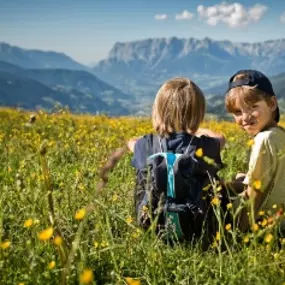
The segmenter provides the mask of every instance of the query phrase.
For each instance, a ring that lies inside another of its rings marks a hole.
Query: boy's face
[[[264,100],[258,101],[249,106],[242,101],[241,100],[237,100],[235,105],[235,109],[233,113],[232,113],[236,123],[244,130],[250,135],[254,136],[261,131],[267,127],[272,126],[276,124],[275,120],[273,118],[273,111],[276,109],[277,105],[275,97],[272,97],[270,103],[270,104]]]

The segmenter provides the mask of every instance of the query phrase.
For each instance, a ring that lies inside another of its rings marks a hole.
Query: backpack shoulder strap
[[[151,134],[147,137],[148,147],[151,153],[149,153],[150,155],[153,154],[163,152],[167,152],[167,143],[165,138],[161,138],[160,136],[152,134]]]
[[[165,137],[161,138],[160,137],[161,152],[167,152],[168,148],[167,145],[167,141]]]
[[[184,152],[184,154],[188,154],[190,152],[193,140],[195,136],[193,135],[192,135],[189,143],[187,147]]]

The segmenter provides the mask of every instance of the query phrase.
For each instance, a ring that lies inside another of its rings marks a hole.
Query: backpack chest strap
[[[165,152],[160,152],[162,153],[157,153],[150,156],[149,159],[150,161],[154,159],[155,157],[160,156],[164,157],[166,161],[167,165],[167,197],[176,198],[175,189],[174,171],[173,169],[175,162],[182,154],[177,154]],[[174,224],[177,237],[179,238],[183,237],[183,234],[179,220],[179,216],[178,213],[170,212],[166,211],[166,215],[168,219],[170,219],[172,224]]]

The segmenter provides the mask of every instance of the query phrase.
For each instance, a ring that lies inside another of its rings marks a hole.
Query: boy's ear
[[[276,96],[272,96],[270,99],[270,104],[269,105],[272,111],[272,112],[276,110],[278,105]]]

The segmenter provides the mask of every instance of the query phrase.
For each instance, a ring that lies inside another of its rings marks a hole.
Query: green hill
[[[20,106],[27,109],[42,108],[50,109],[56,104],[69,107],[71,111],[75,112],[94,113],[105,113],[113,115],[127,115],[129,111],[120,100],[125,100],[129,96],[107,84],[87,72],[83,71],[61,70],[63,69],[31,70],[23,69],[15,65],[0,61],[0,100],[2,106]]]

